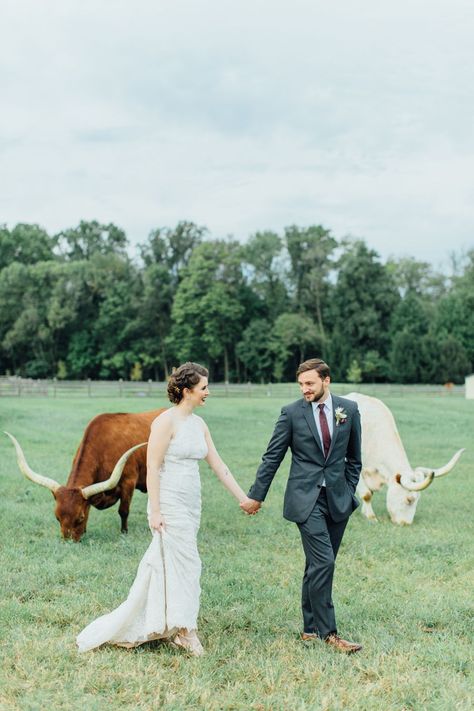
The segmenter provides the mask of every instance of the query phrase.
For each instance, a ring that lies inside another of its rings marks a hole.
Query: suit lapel
[[[331,439],[331,443],[327,459],[329,459],[335,444],[337,437],[339,433],[340,426],[337,426],[336,418],[335,415],[336,409],[339,405],[339,401],[337,397],[331,394],[332,399],[333,411],[332,418],[333,416],[333,433]]]
[[[311,403],[305,402],[304,400],[302,404],[304,416],[307,422],[317,444],[324,458],[323,448],[315,422],[313,409]]]

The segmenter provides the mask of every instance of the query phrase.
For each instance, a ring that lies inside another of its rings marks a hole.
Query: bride
[[[141,562],[127,599],[113,611],[91,622],[78,636],[76,641],[81,653],[107,643],[131,647],[156,639],[166,639],[196,656],[201,656],[203,649],[196,632],[199,607],[201,563],[197,547],[197,536],[200,520],[201,503],[198,461],[204,458],[227,489],[241,503],[249,500],[218,454],[206,425],[200,417],[194,414],[194,408],[204,405],[208,393],[208,371],[199,364],[188,362],[180,366],[171,376],[168,386],[168,396],[174,406],[156,418],[152,423],[147,452],[148,521],[152,532],[152,540]]]

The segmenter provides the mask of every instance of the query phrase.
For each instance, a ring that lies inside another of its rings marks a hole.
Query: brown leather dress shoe
[[[325,638],[325,643],[337,650],[349,654],[354,653],[359,651],[362,649],[362,645],[356,643],[350,642],[341,638],[336,634],[332,634]]]
[[[304,641],[309,641],[316,640],[320,639],[318,634],[316,633],[310,633],[302,632],[300,635],[301,640]]]

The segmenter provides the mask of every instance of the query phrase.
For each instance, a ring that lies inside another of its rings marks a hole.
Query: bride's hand
[[[250,498],[246,496],[244,500],[240,503],[240,507],[246,514],[251,515],[255,515],[261,507],[261,502]]]
[[[155,530],[160,533],[166,529],[165,522],[164,518],[161,513],[152,513],[150,516],[149,524],[152,530]]]

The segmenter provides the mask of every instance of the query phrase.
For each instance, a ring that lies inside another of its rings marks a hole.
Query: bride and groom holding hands
[[[201,507],[199,460],[206,459],[210,467],[248,515],[256,514],[264,501],[274,477],[288,449],[293,453],[284,499],[283,517],[296,523],[300,532],[305,558],[301,600],[303,620],[302,641],[323,640],[327,645],[346,653],[360,651],[361,645],[342,639],[337,632],[332,592],[335,559],[350,515],[358,504],[355,493],[361,470],[361,435],[360,418],[356,403],[330,393],[330,369],[324,361],[314,358],[301,363],[296,374],[303,398],[283,407],[252,486],[246,495],[217,452],[207,425],[193,410],[205,403],[208,393],[208,371],[199,364],[188,362],[176,369],[168,384],[168,395],[173,406],[152,423],[147,452],[148,519],[153,538],[141,562],[127,599],[113,611],[94,620],[76,637],[79,651],[84,652],[106,643],[130,647],[155,639],[164,639],[198,657],[204,652],[197,634],[197,620],[199,609],[201,563],[197,547]]]

